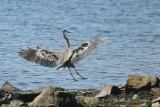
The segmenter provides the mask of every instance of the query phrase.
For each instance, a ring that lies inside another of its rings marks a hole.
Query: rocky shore
[[[112,85],[104,86],[101,90],[91,89],[69,90],[58,87],[48,87],[42,88],[35,90],[22,90],[14,86],[9,82],[6,82],[1,86],[0,91],[0,107],[160,107],[160,78],[158,77],[139,76],[133,75],[129,75],[125,85],[120,87]]]

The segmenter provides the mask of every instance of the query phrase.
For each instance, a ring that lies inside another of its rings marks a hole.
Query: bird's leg
[[[79,81],[75,79],[72,73],[70,68],[68,68],[70,72],[71,75],[75,81]]]
[[[83,79],[88,79],[79,74],[75,67],[76,66],[73,67],[77,74]]]

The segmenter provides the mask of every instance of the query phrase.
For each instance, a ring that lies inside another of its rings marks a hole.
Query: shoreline
[[[65,89],[60,87],[56,87],[48,86],[33,90],[23,90],[18,88],[14,86],[9,82],[8,81],[3,84],[0,89],[0,103],[1,107],[11,107],[9,106],[16,107],[133,107],[131,106],[140,107],[159,107],[160,105],[160,78],[158,77],[143,76],[133,75],[129,75],[125,85],[123,86],[108,85],[104,86],[101,90],[97,89]]]

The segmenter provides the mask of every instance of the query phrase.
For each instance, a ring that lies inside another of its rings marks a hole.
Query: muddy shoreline
[[[125,85],[120,87],[112,85],[104,86],[101,90],[93,89],[84,89],[70,90],[64,89],[60,87],[53,87],[51,86],[38,89],[34,90],[22,90],[16,87],[10,82],[6,82],[1,86],[0,91],[0,106],[3,107],[159,107],[160,105],[160,81],[159,77],[140,76],[134,75],[129,75]]]

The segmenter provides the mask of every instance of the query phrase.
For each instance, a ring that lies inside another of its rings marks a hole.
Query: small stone
[[[136,94],[134,94],[132,98],[133,100],[137,99],[138,95]]]
[[[119,105],[119,107],[128,107],[125,105]]]
[[[96,98],[105,97],[108,95],[118,95],[122,92],[121,91],[117,86],[107,85],[109,86],[105,86],[98,95],[95,96]]]
[[[54,104],[50,104],[46,107],[56,107],[56,105]]]
[[[145,101],[142,105],[141,103],[142,107],[147,107],[147,101]]]
[[[96,107],[96,106],[98,102],[98,98],[92,97],[84,97],[83,99],[85,100],[83,102],[87,105],[85,106],[92,107]]]
[[[156,77],[141,76],[131,75],[129,75],[125,88],[125,92],[128,93],[132,92],[136,92],[144,90],[149,90],[153,87],[158,87],[158,86],[160,82],[158,78]]]
[[[120,101],[120,102],[124,102],[125,100],[125,98],[121,98]]]

